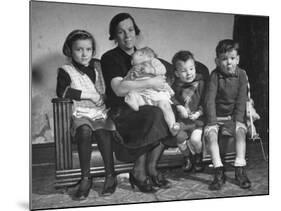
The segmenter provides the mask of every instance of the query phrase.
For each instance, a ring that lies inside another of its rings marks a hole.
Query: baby
[[[174,92],[168,84],[167,82],[162,89],[158,89],[148,88],[135,91],[130,91],[125,97],[125,101],[133,110],[138,111],[140,106],[149,105],[158,106],[162,110],[166,121],[172,135],[176,135],[180,129],[180,125],[176,122],[175,117],[171,105],[172,103],[171,98],[174,94]],[[122,80],[145,80],[157,76],[161,76],[165,77],[166,69],[165,67],[157,57],[155,53],[152,49],[148,47],[143,48],[139,49],[132,55],[132,63],[133,67],[129,71],[125,78]]]

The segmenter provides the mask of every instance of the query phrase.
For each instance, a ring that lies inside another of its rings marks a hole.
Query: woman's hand
[[[165,88],[166,80],[165,76],[158,76],[148,79],[148,81],[150,88],[157,89],[163,89]]]

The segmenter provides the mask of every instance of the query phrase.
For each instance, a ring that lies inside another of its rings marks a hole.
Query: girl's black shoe
[[[104,186],[101,194],[104,196],[108,196],[114,193],[116,189],[117,185],[117,181],[116,176],[112,175],[107,175],[105,179]]]
[[[92,179],[87,177],[85,177],[81,179],[79,183],[79,187],[75,194],[73,199],[76,200],[84,200],[88,197],[90,190],[92,186]]]
[[[129,177],[129,181],[131,185],[131,186],[133,190],[136,185],[140,191],[146,193],[153,193],[157,191],[155,190],[150,182],[149,177],[148,177],[143,181],[137,180],[131,172],[130,171]]]
[[[161,188],[166,189],[170,187],[170,182],[167,180],[165,178],[162,174],[159,173],[155,176],[150,176],[151,181],[153,186]]]

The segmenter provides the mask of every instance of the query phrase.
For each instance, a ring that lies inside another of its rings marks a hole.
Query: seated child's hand
[[[199,111],[189,114],[189,118],[192,120],[195,120],[199,118],[200,116],[200,112]]]
[[[100,94],[98,93],[94,90],[95,91],[82,92],[81,99],[86,99],[90,100],[94,103],[98,103],[101,99],[102,101]]]
[[[100,99],[96,102],[94,103],[98,106],[100,106],[104,104],[104,102],[101,96]]]
[[[181,118],[188,118],[189,116],[187,111],[184,106],[180,105],[176,105],[178,106],[176,107],[178,112],[179,112]]]

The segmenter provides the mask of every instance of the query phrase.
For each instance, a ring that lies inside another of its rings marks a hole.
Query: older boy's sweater
[[[234,74],[228,75],[224,73],[217,68],[211,73],[210,79],[207,87],[205,101],[204,103],[207,125],[213,125],[217,123],[217,117],[222,117],[231,116],[234,121],[244,122],[245,113],[246,109],[247,93],[247,78],[245,70],[241,69],[238,66]]]

